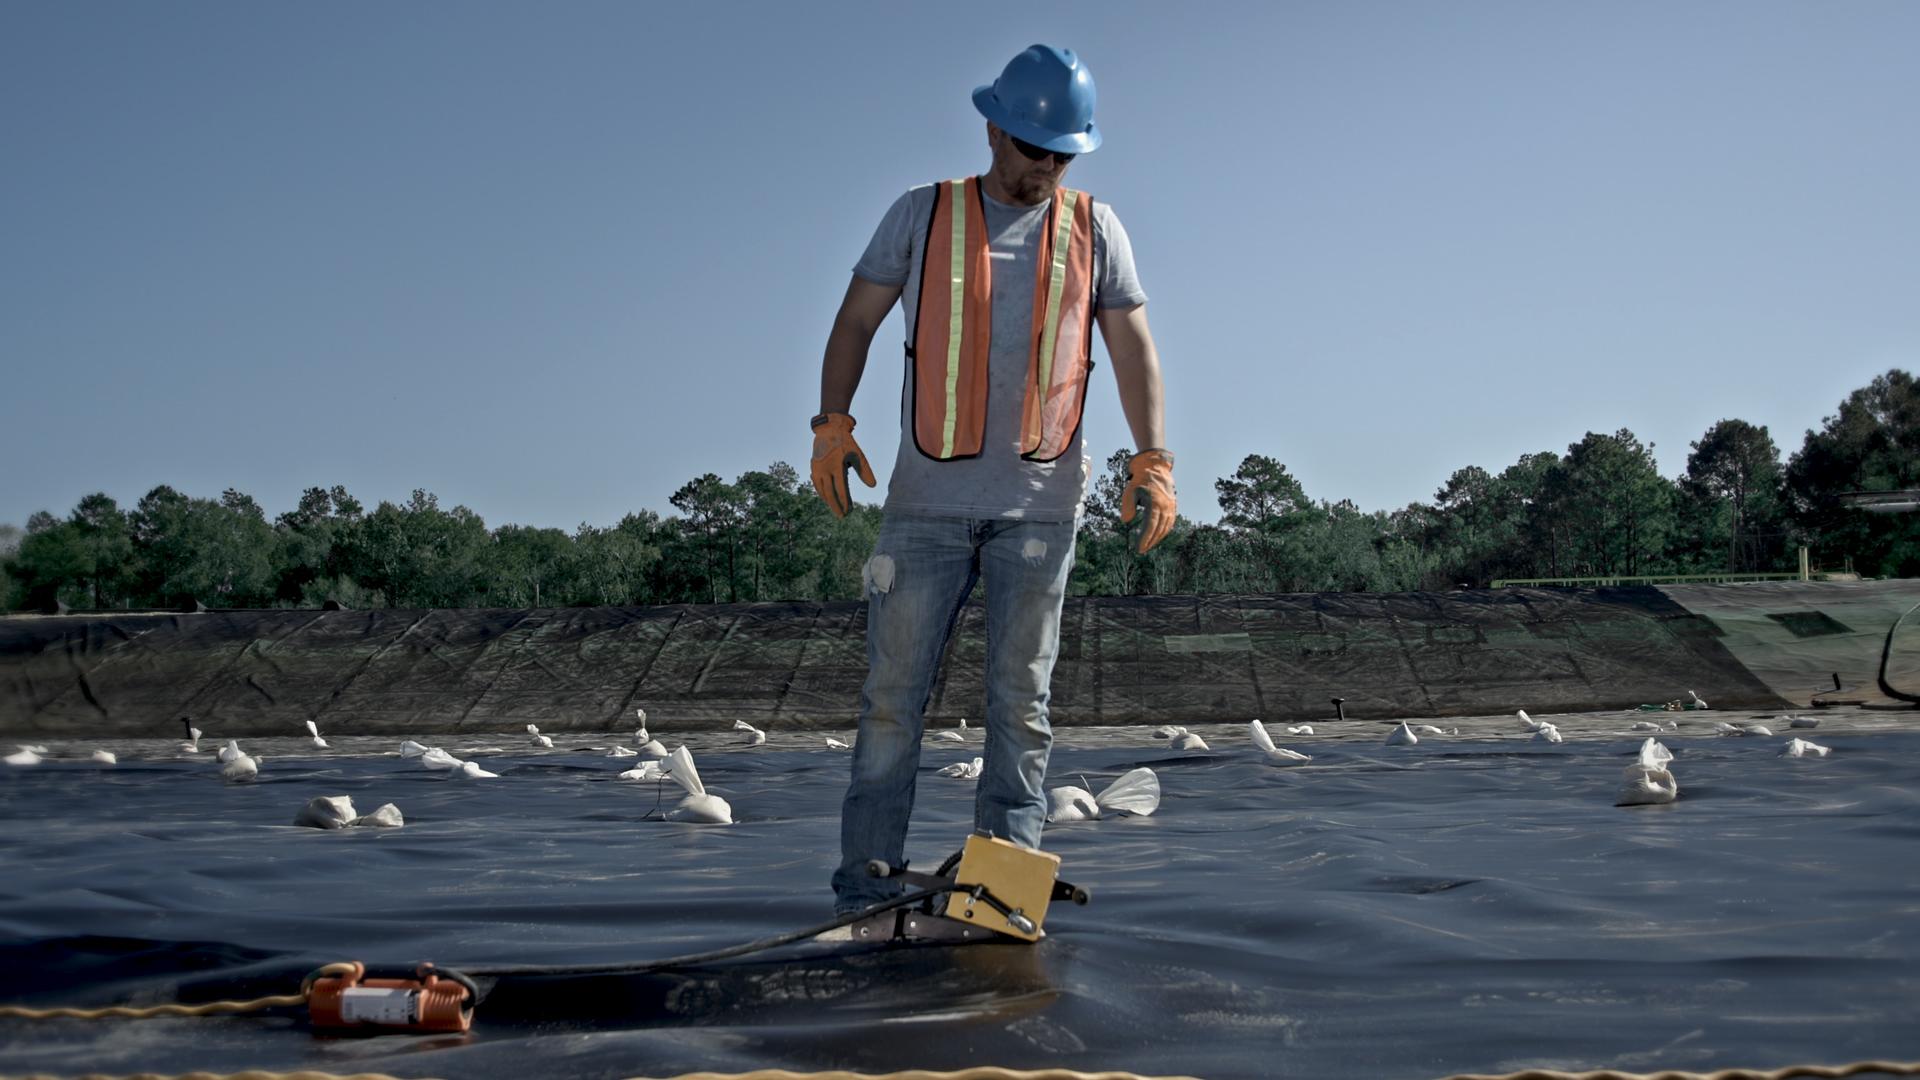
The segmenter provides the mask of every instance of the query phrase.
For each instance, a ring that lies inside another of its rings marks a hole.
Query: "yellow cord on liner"
[[[304,1006],[314,981],[321,977],[348,974],[355,970],[351,964],[337,963],[324,966],[306,976],[298,994],[277,995],[241,1001],[219,1001],[190,1005],[172,1003],[146,1007],[112,1006],[93,1008],[61,1007],[41,1008],[0,1004],[0,1017],[37,1020],[70,1018],[77,1019],[137,1019],[250,1013],[275,1008]]]
[[[386,1074],[359,1073],[353,1074],[337,1074],[308,1070],[285,1072],[261,1070],[248,1070],[237,1073],[217,1073],[202,1071],[168,1075],[145,1073],[117,1076],[95,1073],[84,1074],[79,1080],[419,1080],[419,1078],[401,1078]],[[28,1074],[21,1080],[56,1080],[46,1074]]]
[[[217,1001],[197,1005],[167,1004],[148,1007],[114,1006],[97,1008],[0,1006],[0,1018],[19,1018],[37,1020],[66,1018],[83,1019],[141,1019],[173,1016],[177,1017],[248,1013],[272,1008],[302,1006],[306,1000],[304,995],[288,994],[241,1001]]]

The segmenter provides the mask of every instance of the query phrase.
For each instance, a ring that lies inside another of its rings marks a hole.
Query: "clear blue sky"
[[[1890,368],[1920,369],[1920,2],[1011,3],[889,4],[7,2],[0,11],[0,523],[104,490],[128,505],[159,482],[205,497],[236,486],[278,514],[307,486],[343,484],[369,505],[424,487],[499,524],[609,524],[707,470],[727,478],[784,459],[804,469],[822,345],[850,268],[886,205],[907,186],[984,167],[984,134],[967,94],[1035,40],[1076,48],[1096,75],[1106,144],[1068,176],[1116,209],[1133,237],[1166,376],[1184,512],[1215,519],[1212,482],[1256,451],[1282,459],[1314,496],[1388,510],[1431,495],[1458,466],[1490,468],[1623,425],[1655,443],[1663,472],[1682,471],[1688,443],[1725,416],[1767,425],[1786,454],[1850,391]],[[895,449],[898,315],[882,330],[854,411],[883,485]],[[1097,458],[1130,442],[1104,363],[1087,420]]]

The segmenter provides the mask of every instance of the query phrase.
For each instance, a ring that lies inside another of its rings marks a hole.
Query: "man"
[[[908,327],[901,439],[874,554],[866,566],[868,672],[842,823],[842,860],[833,877],[836,912],[847,915],[899,893],[897,881],[867,877],[869,859],[902,866],[926,707],[956,617],[978,579],[986,584],[988,657],[984,764],[976,795],[975,828],[1028,847],[1038,846],[1047,806],[1043,784],[1050,750],[1049,683],[1058,648],[1060,615],[1089,471],[1079,424],[1089,383],[1092,325],[1100,326],[1136,446],[1123,503],[1124,521],[1147,504],[1139,551],[1157,545],[1175,522],[1172,456],[1164,447],[1162,385],[1128,238],[1110,209],[1060,185],[1073,157],[1099,147],[1093,78],[1072,51],[1036,45],[1015,56],[992,85],[974,90],[973,103],[985,117],[991,164],[985,175],[913,188],[889,209],[857,266],[826,345],[812,461],[813,485],[837,516],[851,507],[847,469],[875,484],[848,413],[875,332],[898,300]]]

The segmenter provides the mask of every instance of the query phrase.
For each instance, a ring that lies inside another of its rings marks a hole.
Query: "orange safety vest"
[[[939,461],[976,457],[982,452],[988,396],[992,282],[981,181],[979,177],[937,183],[925,244],[915,325],[906,352],[912,388],[914,440],[919,451]],[[1057,189],[1040,240],[1035,279],[1033,334],[1021,423],[1021,458],[1041,462],[1056,460],[1070,449],[1080,426],[1090,371],[1094,301],[1092,197],[1082,191]]]

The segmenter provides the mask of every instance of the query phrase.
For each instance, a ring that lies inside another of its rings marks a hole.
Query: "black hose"
[[[949,856],[940,866],[935,875],[939,877],[949,877],[954,871],[964,856],[964,849]]]
[[[459,970],[467,975],[476,977],[638,974],[688,967],[760,952],[801,941],[854,923],[883,912],[910,905],[919,901],[966,887],[956,885],[907,893],[819,925],[725,948],[650,961],[571,965],[509,965],[490,967],[462,966]]]

